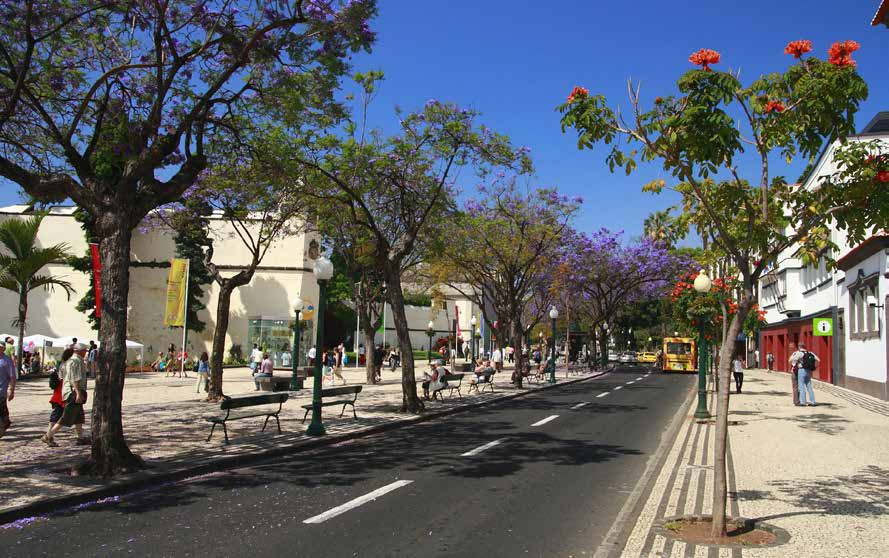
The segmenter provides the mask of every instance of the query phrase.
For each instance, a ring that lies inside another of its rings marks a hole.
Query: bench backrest
[[[441,380],[445,382],[458,381],[462,381],[464,375],[463,373],[459,373],[457,374],[446,374],[442,376]]]
[[[332,397],[350,394],[357,394],[362,391],[363,386],[359,385],[354,385],[352,386],[345,386],[330,388],[322,389],[321,394],[322,398],[327,397]]]
[[[259,395],[255,395],[236,397],[227,397],[221,402],[220,407],[222,410],[226,410],[254,406],[269,404],[280,404],[288,400],[289,394],[285,392],[278,392]]]

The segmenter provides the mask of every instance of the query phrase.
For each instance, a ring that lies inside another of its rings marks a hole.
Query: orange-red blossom
[[[720,53],[710,49],[700,49],[689,56],[689,61],[696,65],[701,65],[705,71],[711,71],[708,65],[718,63],[720,60]]]
[[[852,53],[860,48],[860,44],[853,40],[846,40],[848,41],[836,42],[830,47],[828,54],[828,61],[837,66],[851,66],[855,67],[857,65],[856,61],[851,58]]]
[[[580,86],[575,86],[570,94],[567,99],[569,103],[573,102],[579,98],[583,98],[587,97],[589,93],[588,89]]]
[[[809,40],[796,40],[788,43],[784,50],[784,54],[791,54],[798,59],[802,57],[802,55],[812,50],[812,42]]]
[[[780,101],[768,101],[764,108],[764,113],[769,113],[773,111],[782,112],[786,109]]]

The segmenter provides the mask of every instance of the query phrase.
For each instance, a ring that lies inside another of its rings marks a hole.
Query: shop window
[[[868,297],[872,296],[879,299],[877,275],[870,278],[859,280],[849,291],[850,323],[850,339],[863,340],[880,337],[880,325],[877,309],[866,304]]]

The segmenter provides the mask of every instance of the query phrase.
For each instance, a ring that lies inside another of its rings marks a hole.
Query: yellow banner
[[[179,327],[183,327],[185,322],[186,304],[187,279],[189,263],[188,259],[172,259],[168,280],[166,302],[164,317],[164,324],[168,326]]]

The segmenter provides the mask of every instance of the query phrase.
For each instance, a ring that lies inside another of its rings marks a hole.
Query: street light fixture
[[[477,317],[473,315],[470,320],[470,332],[471,354],[471,361],[473,369],[475,365],[476,359],[476,352],[477,348],[476,343],[476,330],[478,322]]]
[[[323,436],[326,432],[321,420],[322,388],[322,364],[320,356],[324,346],[324,316],[328,281],[332,278],[334,270],[332,262],[324,256],[321,256],[314,261],[313,272],[319,287],[319,296],[317,314],[316,350],[320,354],[314,360],[314,375],[312,405],[312,420],[305,433],[310,436]]]
[[[699,324],[698,349],[698,362],[699,366],[698,375],[698,402],[694,417],[700,420],[708,420],[711,416],[707,409],[706,390],[707,351],[706,340],[704,336],[705,326],[705,320],[702,318],[698,320]],[[705,294],[711,290],[712,283],[705,270],[701,269],[693,284],[694,288],[698,293]]]
[[[552,306],[549,312],[549,317],[551,318],[552,344],[552,352],[550,383],[552,384],[556,383],[555,373],[556,365],[556,340],[555,336],[556,326],[556,320],[559,315],[559,313],[555,306]]]
[[[299,389],[297,374],[298,368],[299,349],[300,327],[300,323],[301,311],[304,306],[304,301],[298,296],[293,300],[292,305],[295,315],[293,340],[292,371],[292,375],[290,387],[291,392]]]
[[[427,334],[429,339],[428,352],[427,350],[428,361],[431,365],[431,350],[432,340],[435,332],[434,329],[434,322],[430,320],[427,325]]]

